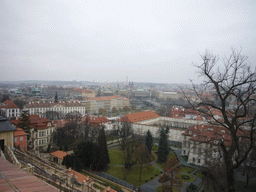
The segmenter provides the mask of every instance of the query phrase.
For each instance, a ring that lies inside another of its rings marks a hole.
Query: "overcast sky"
[[[207,49],[220,56],[228,55],[232,48],[242,49],[242,54],[248,55],[251,65],[255,66],[256,60],[256,0],[217,0],[213,1],[187,0],[104,0],[79,1],[73,0],[37,0],[0,0],[0,81],[11,80],[80,80],[108,82],[115,81],[126,81],[126,75],[129,81],[141,82],[174,83],[189,83],[189,79],[197,80],[196,70],[192,63],[200,63],[200,55]]]

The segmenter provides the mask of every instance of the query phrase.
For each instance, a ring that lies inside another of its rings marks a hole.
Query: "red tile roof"
[[[86,183],[91,183],[93,180],[88,176],[86,176],[80,173],[75,171],[70,168],[65,172],[70,175],[73,174],[77,179],[80,183],[83,183],[84,180]]]
[[[161,117],[152,111],[150,109],[149,111],[145,111],[141,112],[128,114],[123,117],[117,121],[124,122],[128,122],[133,123],[141,121],[155,118],[159,117]]]
[[[0,106],[0,108],[20,108],[18,106],[11,101],[7,100],[3,102],[5,105]]]
[[[85,121],[82,122],[82,124],[86,124],[88,123],[93,126],[98,126],[109,122],[112,122],[105,117],[106,116],[98,117],[93,117],[87,116],[85,120]]]
[[[230,132],[227,128],[218,126],[208,125],[195,125],[190,127],[188,127],[190,128],[183,133],[182,134],[186,136],[190,136],[190,138],[189,139],[194,141],[210,143],[214,145],[215,145],[219,144],[214,142],[214,141],[218,141],[223,138],[224,139],[224,143],[226,146],[230,146],[231,144],[231,137]],[[245,131],[238,130],[237,133],[237,135],[242,136],[242,135],[246,135],[249,134]]]
[[[67,155],[69,155],[67,152],[58,150],[59,151],[56,151],[49,154],[63,160],[63,158]]]
[[[112,190],[110,186],[106,187],[102,192],[117,192],[117,191],[113,189]]]
[[[56,189],[56,188],[28,173],[23,170],[12,164],[8,161],[0,157],[0,171],[1,175],[0,180],[0,191],[50,191],[48,192],[56,191],[60,191]]]
[[[22,130],[24,129],[20,128],[16,128],[18,129],[14,132],[14,137],[21,136],[27,136],[27,133]]]
[[[57,125],[56,126],[56,128],[62,128],[63,127],[68,123],[72,121],[66,119],[62,119],[60,120],[54,120],[53,124]]]
[[[39,115],[29,115],[30,125],[29,124],[30,128],[43,129],[47,129],[48,127],[48,123],[52,121],[48,119],[43,117],[39,117]],[[11,122],[10,120],[11,124],[17,125],[20,121],[21,120],[11,120]],[[53,126],[52,122],[50,126],[53,127],[54,125]]]

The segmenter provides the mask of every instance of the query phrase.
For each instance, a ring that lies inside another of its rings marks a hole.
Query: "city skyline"
[[[242,50],[242,54],[247,56],[251,66],[255,66],[256,59],[254,46],[256,42],[255,34],[256,12],[256,2],[250,1],[222,2],[224,1],[206,2],[166,1],[157,2],[149,0],[124,2],[120,1],[93,1],[89,2],[81,1],[45,1],[41,2],[25,1],[0,1],[0,41],[0,81],[41,80],[63,81],[126,82],[127,75],[129,81],[140,82],[173,83],[190,84],[190,78],[196,83],[200,83],[197,77],[196,69],[192,63],[200,64],[200,54],[204,54],[205,50],[210,50],[213,54],[220,55],[221,58],[230,54],[232,48]]]

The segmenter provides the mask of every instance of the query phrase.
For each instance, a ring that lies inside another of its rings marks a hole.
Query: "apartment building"
[[[14,146],[17,147],[15,148],[20,147],[22,150],[27,151],[27,133],[22,130],[24,129],[20,128],[16,128],[18,129],[14,132]]]
[[[28,110],[30,115],[39,114],[44,114],[48,111],[52,111],[57,112],[64,114],[66,114],[71,113],[76,111],[83,115],[87,114],[86,113],[86,107],[83,105],[82,105],[80,101],[70,101],[66,102],[62,101],[58,102],[41,102],[38,101],[34,102],[29,102],[29,104],[25,105],[23,109]]]
[[[91,106],[90,107],[90,111],[92,112],[98,113],[100,108],[106,109],[109,113],[114,107],[118,109],[122,108],[121,109],[126,106],[130,106],[129,100],[130,99],[119,96],[110,96],[106,97],[101,97],[89,98],[88,101],[89,101]]]
[[[29,115],[29,119],[30,123],[29,128],[30,126],[30,137],[28,141],[28,147],[29,147],[34,150],[46,150],[51,139],[53,133],[55,129],[55,124],[52,123],[52,121],[39,115]],[[11,122],[15,127],[20,122],[19,118],[18,120],[12,120]]]
[[[194,125],[190,127],[183,134],[182,132],[183,137],[182,148],[182,155],[187,155],[188,157],[188,163],[192,163],[198,165],[209,165],[215,160],[220,158],[221,153],[219,145],[220,145],[220,142],[224,142],[224,145],[228,147],[231,145],[231,136],[229,130],[223,127],[201,124],[203,125]],[[241,136],[246,136],[247,132],[239,130],[237,134]]]
[[[20,110],[18,106],[11,101],[8,100],[4,101],[4,102],[0,104],[0,110],[3,112],[1,113],[4,117],[8,118],[12,118],[19,117],[20,115]]]

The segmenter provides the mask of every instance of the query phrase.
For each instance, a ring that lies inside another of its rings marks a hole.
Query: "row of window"
[[[35,109],[33,108],[29,110],[34,111],[51,111],[54,110],[52,111],[59,110],[65,110],[63,111],[70,110],[81,110],[81,109],[85,110],[84,107],[73,107],[71,108],[37,108]]]
[[[39,140],[37,141],[36,139],[35,144],[36,146],[39,145],[43,145],[47,144],[47,139],[41,139]]]
[[[16,143],[18,141],[17,137],[15,137],[14,140]],[[23,136],[19,137],[21,142],[23,140]]]
[[[46,134],[50,135],[52,132],[53,134],[53,129],[49,129],[44,131],[39,131],[38,133],[38,137],[43,137],[48,135]]]

